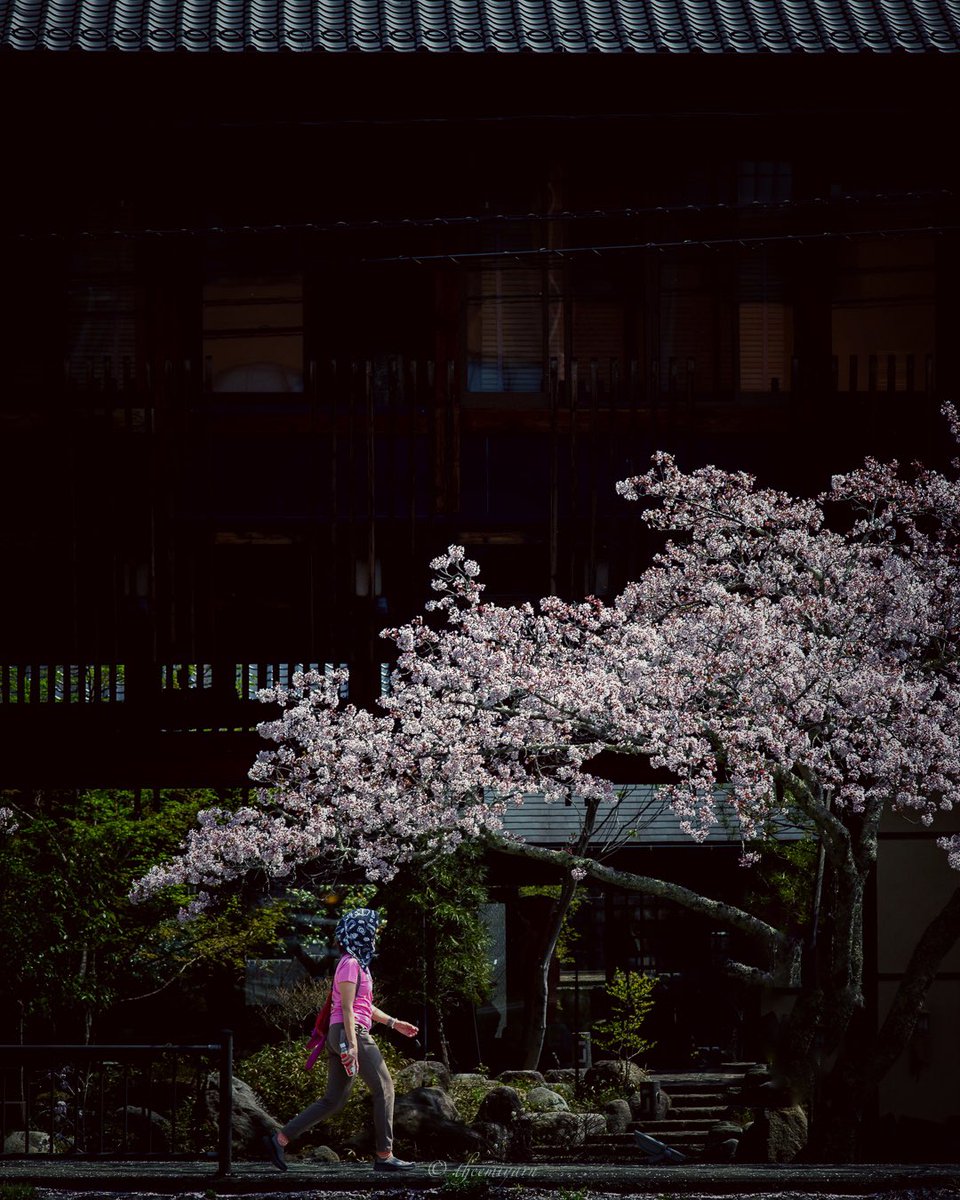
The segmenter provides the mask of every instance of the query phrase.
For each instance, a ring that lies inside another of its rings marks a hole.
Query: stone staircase
[[[733,1112],[739,1108],[739,1097],[746,1073],[755,1063],[723,1063],[716,1069],[656,1073],[651,1078],[670,1099],[670,1108],[660,1119],[653,1116],[632,1121],[626,1133],[597,1135],[589,1138],[583,1146],[569,1149],[559,1157],[563,1160],[590,1163],[622,1163],[642,1161],[643,1157],[635,1142],[634,1131],[640,1131],[692,1159],[698,1158],[703,1151],[710,1130],[719,1123],[729,1120]],[[558,1158],[554,1149],[550,1156]]]
[[[702,1153],[710,1129],[719,1123],[730,1119],[733,1109],[739,1107],[739,1097],[747,1070],[755,1064],[749,1063],[725,1063],[714,1071],[694,1071],[663,1074],[655,1077],[661,1088],[670,1098],[671,1107],[662,1119],[643,1119],[632,1124],[631,1131],[637,1129],[692,1158]]]

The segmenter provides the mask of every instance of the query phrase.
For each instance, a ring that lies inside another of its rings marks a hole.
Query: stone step
[[[583,1163],[636,1164],[643,1161],[645,1157],[635,1143],[612,1146],[608,1146],[591,1141],[580,1147],[537,1148],[535,1161],[570,1162]],[[705,1146],[705,1139],[692,1138],[674,1140],[664,1144],[694,1160],[701,1155]]]
[[[744,1075],[740,1073],[684,1072],[682,1073],[659,1073],[651,1076],[651,1082],[658,1082],[663,1090],[675,1093],[700,1092],[724,1092],[731,1086],[739,1087],[743,1085]]]
[[[644,1156],[632,1137],[623,1141],[609,1142],[591,1138],[581,1148],[570,1148],[571,1153],[583,1153],[602,1161],[638,1161]],[[707,1141],[707,1133],[691,1133],[678,1137],[657,1137],[658,1141],[671,1148],[692,1156],[701,1153]]]
[[[706,1132],[719,1123],[719,1119],[714,1118],[692,1119],[667,1119],[660,1121],[644,1121],[631,1123],[628,1129],[636,1129],[644,1133],[662,1140],[666,1138],[672,1137],[687,1131]]]
[[[720,1120],[729,1114],[730,1106],[726,1103],[713,1105],[674,1105],[664,1119],[671,1120],[705,1119],[710,1118]]]

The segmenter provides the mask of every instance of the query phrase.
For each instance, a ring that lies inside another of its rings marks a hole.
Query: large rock
[[[498,1162],[505,1162],[511,1159],[512,1132],[507,1126],[491,1121],[474,1121],[470,1128],[481,1138],[484,1145],[483,1158]]]
[[[664,1120],[671,1110],[672,1104],[670,1096],[660,1088],[656,1081],[648,1080],[641,1085],[639,1090],[630,1094],[627,1099],[635,1120]]]
[[[730,1163],[736,1159],[739,1146],[739,1138],[731,1137],[720,1141],[713,1142],[706,1145],[701,1155],[701,1161],[716,1163]]]
[[[733,1122],[718,1122],[709,1129],[704,1147],[701,1156],[701,1161],[712,1163],[730,1162],[736,1158],[739,1144],[744,1132],[744,1128]]]
[[[528,1091],[525,1098],[525,1106],[528,1111],[536,1113],[543,1112],[569,1111],[569,1107],[565,1099],[558,1093],[544,1086],[537,1086]]]
[[[440,1159],[461,1157],[466,1154],[480,1153],[483,1147],[480,1135],[464,1123],[452,1099],[443,1089],[434,1087],[420,1087],[397,1098],[394,1110],[394,1129],[400,1139],[415,1143],[419,1154],[432,1156]]]
[[[231,1117],[235,1152],[261,1158],[263,1154],[262,1138],[280,1128],[280,1123],[264,1109],[258,1097],[251,1087],[234,1075],[233,1084]],[[207,1075],[205,1097],[206,1106],[212,1121],[216,1123],[219,1118],[219,1074],[214,1072]]]
[[[607,1130],[606,1114],[594,1112],[587,1112],[581,1114],[583,1124],[584,1136],[586,1140],[605,1135]]]
[[[740,1141],[736,1156],[737,1161],[761,1163],[792,1163],[808,1143],[808,1123],[805,1110],[798,1104],[788,1108],[760,1110],[752,1124],[747,1127]]]
[[[460,1085],[466,1087],[472,1087],[489,1083],[487,1076],[477,1073],[456,1073],[450,1076],[450,1083]]]
[[[395,1115],[398,1110],[411,1114],[411,1121],[428,1120],[445,1121],[455,1123],[460,1121],[460,1115],[453,1098],[443,1089],[438,1087],[424,1086],[413,1090],[397,1098],[395,1105]]]
[[[172,1134],[171,1123],[167,1118],[157,1113],[137,1106],[132,1105],[119,1108],[114,1113],[114,1117],[118,1123],[123,1149],[129,1152],[141,1152],[166,1153],[170,1151]]]
[[[5,1154],[46,1154],[52,1152],[52,1146],[49,1134],[39,1131],[20,1131],[12,1131],[5,1139],[3,1149]]]
[[[498,1081],[502,1083],[509,1084],[517,1083],[535,1085],[543,1085],[545,1081],[544,1075],[535,1070],[504,1070],[497,1077]]]
[[[582,1146],[587,1139],[606,1135],[606,1117],[600,1113],[576,1113],[557,1111],[559,1112],[527,1113],[525,1120],[529,1121],[534,1145],[546,1147],[563,1146]]]
[[[332,1149],[322,1144],[321,1146],[308,1150],[300,1156],[302,1160],[320,1164],[322,1163],[333,1164],[341,1162],[339,1155]]]
[[[620,1134],[626,1132],[629,1125],[633,1119],[633,1113],[629,1102],[621,1098],[617,1098],[606,1103],[603,1108],[606,1124],[606,1131],[611,1134]]]
[[[397,1095],[423,1087],[438,1087],[449,1091],[451,1080],[451,1072],[442,1062],[430,1060],[414,1061],[397,1071],[394,1076],[395,1091]]]
[[[534,1145],[550,1147],[574,1147],[583,1145],[585,1138],[585,1123],[582,1115],[568,1112],[528,1113]]]
[[[568,1085],[572,1087],[576,1086],[578,1072],[573,1068],[555,1068],[543,1072],[543,1079],[548,1084],[561,1084]]]
[[[635,1063],[623,1060],[600,1060],[592,1065],[586,1072],[584,1080],[586,1088],[596,1091],[616,1088],[626,1096],[638,1091],[641,1085],[647,1078],[647,1073]]]
[[[500,1086],[494,1088],[485,1095],[480,1104],[476,1116],[476,1122],[493,1122],[506,1126],[513,1124],[523,1111],[523,1102],[518,1090],[508,1086]]]
[[[532,1115],[523,1113],[523,1098],[516,1089],[508,1086],[498,1086],[489,1091],[481,1102],[472,1127],[485,1142],[487,1156],[498,1161],[527,1162],[532,1158],[533,1133],[532,1124]]]
[[[482,1139],[485,1147],[483,1156],[495,1161],[510,1162],[530,1162],[533,1156],[532,1115],[520,1113],[510,1124],[506,1125],[491,1121],[476,1121],[472,1127]]]

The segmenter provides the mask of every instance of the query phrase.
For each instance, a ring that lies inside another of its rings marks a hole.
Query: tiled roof
[[[618,804],[605,802],[600,805],[597,818],[598,835],[593,844],[593,849],[623,845],[634,847],[694,846],[694,840],[681,829],[678,817],[653,785],[636,784],[620,787],[621,798]],[[567,806],[559,802],[547,802],[541,793],[526,795],[519,806],[508,804],[504,816],[504,826],[509,833],[531,843],[550,846],[567,845],[579,835],[583,808],[577,805]],[[733,810],[723,798],[718,796],[717,805],[718,821],[707,831],[707,845],[730,844],[740,846],[739,825]],[[784,840],[795,840],[803,835],[799,828],[782,828],[777,835]]]
[[[20,49],[244,51],[324,51],[599,52],[741,54],[960,52],[960,0],[0,0],[0,45]]]

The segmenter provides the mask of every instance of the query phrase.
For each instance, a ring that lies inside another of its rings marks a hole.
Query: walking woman
[[[267,1139],[272,1163],[281,1171],[287,1170],[284,1148],[307,1129],[335,1114],[344,1106],[358,1074],[372,1093],[376,1152],[373,1164],[375,1171],[399,1171],[412,1169],[416,1164],[395,1157],[392,1152],[393,1132],[394,1085],[377,1044],[370,1034],[372,1023],[384,1023],[408,1037],[415,1037],[419,1030],[416,1026],[388,1015],[373,1004],[372,981],[369,965],[374,953],[379,916],[373,909],[355,909],[344,915],[336,926],[335,937],[343,952],[334,974],[330,1026],[326,1041],[328,1074],[326,1093]],[[346,1050],[341,1054],[341,1042],[345,1044]]]

